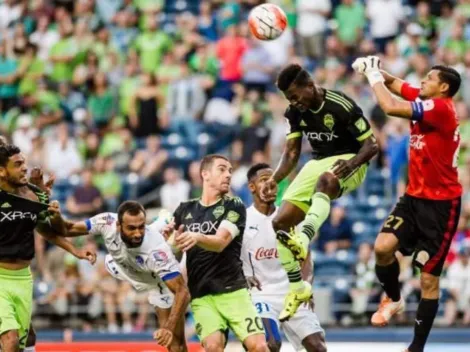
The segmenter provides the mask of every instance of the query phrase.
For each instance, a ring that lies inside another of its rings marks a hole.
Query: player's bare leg
[[[216,331],[205,338],[202,342],[203,347],[206,352],[222,352],[224,351],[224,347],[226,343],[226,336],[220,331]]]
[[[20,352],[19,345],[19,338],[18,331],[16,330],[9,330],[0,335],[0,341],[1,351],[4,352]]]
[[[263,325],[267,336],[269,337],[267,341],[268,348],[270,352],[280,352],[280,351],[282,344],[281,336],[280,336],[278,328],[275,322],[270,319],[264,318],[262,318]]]
[[[187,352],[188,350],[186,345],[185,334],[185,319],[180,319],[177,323],[175,329],[176,330],[171,332],[173,332],[173,338],[172,342],[169,347],[169,352]],[[171,309],[164,309],[155,307],[155,311],[159,322],[159,326],[164,326],[166,322],[170,315]]]
[[[254,334],[256,335],[251,335],[246,338],[243,342],[243,344],[248,352],[269,352],[269,351],[265,336],[264,334]]]
[[[321,332],[317,332],[317,333],[307,336],[302,342],[302,344],[307,352],[327,352],[327,350],[325,338],[324,334]]]
[[[371,319],[372,326],[387,326],[392,316],[398,313],[403,312],[404,308],[404,301],[401,296],[400,291],[398,278],[400,273],[400,269],[399,264],[394,254],[398,248],[399,244],[398,238],[392,233],[380,233],[376,239],[374,248],[376,259],[376,265],[375,269],[377,277],[386,294],[382,299],[378,310],[373,315]]]

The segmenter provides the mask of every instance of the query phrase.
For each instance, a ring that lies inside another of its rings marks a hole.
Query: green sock
[[[313,195],[312,199],[312,203],[306,216],[303,224],[301,233],[303,238],[302,237],[302,242],[308,247],[311,241],[321,226],[327,218],[329,214],[331,206],[331,201],[328,195],[324,193],[318,192]]]
[[[301,275],[301,269],[300,264],[294,257],[291,251],[288,249],[277,240],[277,247],[279,255],[279,258],[283,267],[287,273],[289,282],[290,289],[295,290],[303,288],[303,283]]]

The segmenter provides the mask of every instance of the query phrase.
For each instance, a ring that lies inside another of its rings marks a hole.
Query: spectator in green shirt
[[[104,73],[100,72],[96,74],[93,83],[93,92],[88,100],[88,111],[91,117],[93,124],[99,128],[103,128],[107,126],[115,115],[116,111],[116,103],[114,95],[111,89],[108,85],[107,79]]]
[[[38,49],[36,45],[28,43],[25,53],[20,60],[19,76],[21,76],[21,80],[19,86],[19,94],[23,95],[27,93],[31,93],[37,90],[37,84],[38,80],[44,76],[46,67],[46,63],[37,56]]]
[[[78,49],[72,37],[73,29],[73,24],[67,20],[65,20],[59,23],[59,28],[60,40],[51,48],[49,60],[52,62],[53,66],[50,77],[54,82],[67,81],[71,82],[75,63],[75,58],[78,52]]]
[[[362,36],[363,30],[366,24],[365,9],[362,3],[356,0],[342,0],[342,3],[335,9],[334,17],[338,25],[338,35],[340,40],[348,47],[354,47],[361,38]]]
[[[171,40],[169,36],[158,28],[156,19],[152,17],[147,20],[147,29],[137,37],[133,45],[140,55],[140,64],[143,71],[150,73],[155,72],[159,66],[164,53],[171,49]]]
[[[448,39],[445,44],[445,48],[451,50],[457,57],[462,58],[467,50],[470,49],[469,43],[465,40],[464,35],[464,31],[463,26],[459,24],[455,24],[452,30],[451,35]]]
[[[120,176],[114,171],[114,164],[112,159],[108,158],[98,157],[94,164],[95,168],[95,172],[93,176],[93,183],[98,189],[102,195],[104,199],[108,209],[117,209],[120,195],[122,190],[122,184]]]
[[[125,76],[121,82],[119,88],[119,108],[120,114],[124,116],[128,116],[130,112],[130,105],[132,101],[133,96],[138,88],[139,84],[139,77],[137,76],[138,70],[138,64],[134,59],[129,58],[125,66],[124,71]]]

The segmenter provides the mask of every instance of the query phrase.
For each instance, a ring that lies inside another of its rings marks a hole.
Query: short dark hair
[[[461,83],[461,77],[457,70],[451,67],[443,65],[435,65],[430,69],[439,71],[438,75],[441,82],[448,83],[449,87],[447,95],[452,98],[458,91],[460,87]]]
[[[134,201],[125,201],[119,206],[118,211],[118,220],[120,224],[122,224],[124,215],[127,213],[133,216],[139,215],[142,212],[145,216],[146,214],[145,208],[138,202]]]
[[[247,173],[247,176],[248,182],[251,182],[258,172],[258,171],[266,169],[271,169],[271,167],[269,164],[265,163],[259,163],[250,167]]]
[[[212,165],[214,161],[218,159],[222,159],[228,162],[229,162],[228,158],[225,157],[225,156],[218,154],[208,154],[210,155],[206,155],[201,161],[200,168],[200,175],[202,175],[202,173],[204,170],[208,170]]]
[[[10,158],[15,155],[21,153],[21,152],[20,148],[15,145],[11,144],[4,144],[0,145],[0,166],[5,168]]]
[[[300,65],[296,64],[290,64],[283,69],[280,73],[277,80],[277,87],[282,91],[286,91],[293,84],[297,85],[302,87],[307,85],[311,79],[307,71],[303,69]]]

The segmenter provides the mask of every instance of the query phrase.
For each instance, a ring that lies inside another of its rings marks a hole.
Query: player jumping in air
[[[353,68],[358,72],[365,74],[381,107],[386,114],[411,120],[411,129],[409,155],[409,182],[405,194],[399,201],[384,224],[375,242],[376,274],[387,296],[383,299],[378,310],[372,317],[371,323],[376,326],[386,326],[392,316],[404,310],[404,302],[400,292],[398,279],[400,270],[395,254],[398,249],[403,255],[413,255],[413,263],[421,269],[421,300],[418,306],[414,331],[414,339],[406,351],[411,352],[422,352],[438,309],[439,291],[439,280],[449,248],[456,230],[460,213],[462,188],[458,179],[457,160],[460,142],[459,123],[452,98],[457,92],[461,83],[460,75],[455,69],[440,65],[434,66],[422,81],[420,89],[412,87],[407,83],[379,69],[380,60],[377,56],[356,59]],[[400,96],[406,100],[401,101],[393,97],[392,93]]]
[[[196,323],[196,331],[204,347],[207,352],[223,352],[227,339],[228,328],[231,329],[249,352],[268,352],[262,323],[251,301],[243,271],[240,255],[246,218],[246,210],[241,200],[227,195],[230,189],[232,166],[225,157],[218,155],[208,155],[202,159],[200,170],[203,183],[202,198],[181,203],[174,214],[174,224],[176,228],[185,232],[176,234],[175,239],[176,246],[187,255],[186,262],[189,289],[191,294],[191,306]]]
[[[281,206],[273,221],[273,227],[280,243],[287,247],[291,252],[279,251],[280,259],[284,268],[287,272],[290,285],[290,291],[285,300],[284,308],[279,318],[282,322],[293,316],[301,303],[309,300],[312,295],[311,284],[302,280],[300,263],[306,259],[309,253],[309,244],[329,214],[331,201],[357,188],[365,178],[368,162],[377,152],[378,147],[369,124],[360,107],[348,97],[342,93],[317,86],[308,73],[300,65],[292,64],[283,69],[278,78],[277,85],[289,101],[290,105],[285,114],[289,127],[286,146],[279,165],[263,190],[263,197],[267,197],[274,192],[275,185],[287,177],[296,166],[300,156],[303,135],[307,138],[313,150],[313,159],[305,165],[284,194]],[[301,232],[297,233],[294,228],[304,220]]]
[[[187,352],[184,331],[184,317],[189,300],[189,292],[179,269],[179,265],[170,247],[160,232],[167,223],[166,218],[159,218],[150,225],[146,226],[146,212],[142,205],[133,201],[126,201],[120,205],[117,213],[103,213],[81,222],[65,222],[67,236],[80,236],[86,234],[103,236],[104,243],[109,253],[106,257],[105,264],[108,271],[115,278],[129,282],[138,291],[149,292],[148,302],[154,306],[160,327],[153,335],[159,344],[168,348],[170,352]]]
[[[96,255],[78,250],[67,240],[57,235],[48,224],[46,211],[55,211],[57,204],[53,202],[48,206],[48,195],[33,184],[28,183],[26,161],[19,148],[13,145],[6,144],[2,142],[0,149],[0,343],[2,352],[15,352],[24,350],[29,334],[31,318],[33,291],[33,280],[29,266],[35,254],[34,239],[34,233],[35,229],[50,242],[59,246],[79,258],[94,262]],[[32,343],[25,351],[34,351],[34,343]]]
[[[249,188],[253,196],[253,205],[247,209],[247,218],[245,232],[243,237],[242,256],[244,273],[251,287],[251,298],[262,319],[269,348],[271,352],[279,352],[281,345],[281,338],[279,328],[283,330],[287,338],[298,352],[304,348],[308,352],[326,352],[326,346],[324,332],[315,313],[306,306],[301,306],[289,321],[280,324],[278,317],[283,307],[284,299],[289,289],[289,282],[285,271],[282,267],[278,257],[278,250],[288,251],[286,247],[277,246],[276,235],[272,226],[272,220],[276,215],[278,211],[274,203],[276,197],[275,193],[265,200],[261,197],[260,192],[267,180],[272,177],[273,171],[268,164],[257,164],[250,168],[247,175]],[[313,278],[313,268],[307,265],[311,277]]]

